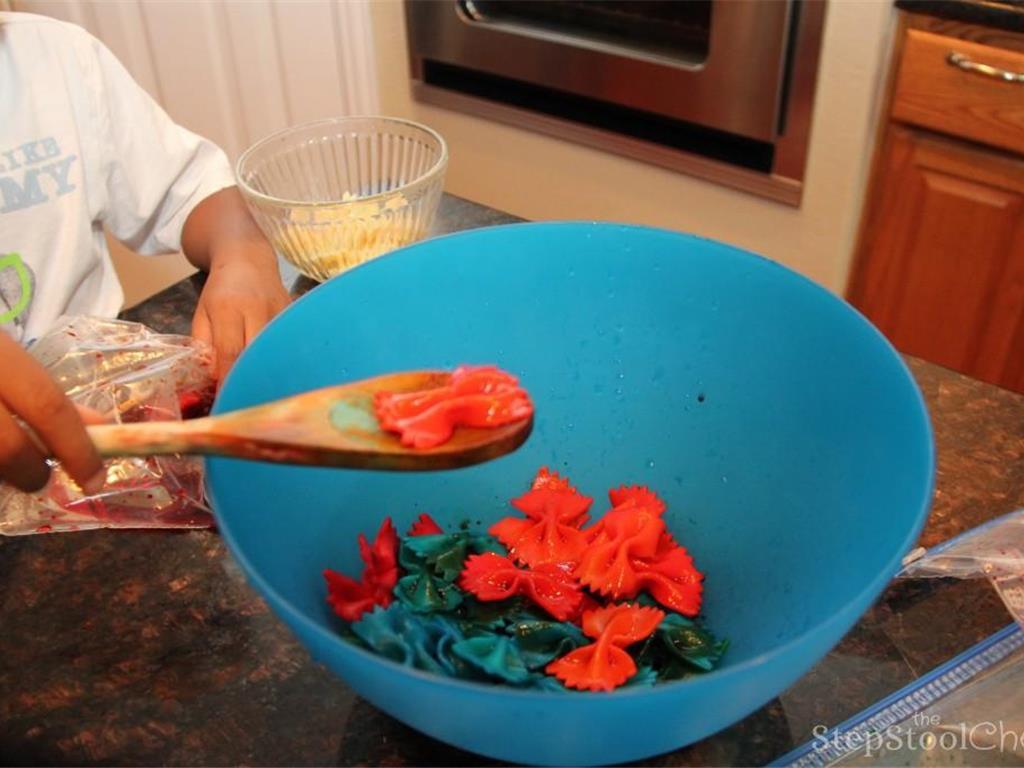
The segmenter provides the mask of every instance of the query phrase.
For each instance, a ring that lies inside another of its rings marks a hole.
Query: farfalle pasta
[[[504,544],[515,559],[526,566],[533,567],[549,564],[561,566],[578,563],[587,546],[587,534],[581,529],[588,519],[587,513],[593,500],[580,494],[565,480],[543,467],[527,493],[511,501],[512,506],[525,514],[527,518],[507,517],[492,526],[489,531]]]
[[[622,686],[648,686],[714,669],[728,647],[693,619],[700,612],[703,578],[688,552],[674,540],[664,521],[665,503],[652,490],[639,486],[622,486],[609,491],[610,510],[587,528],[592,499],[578,492],[567,479],[541,468],[527,492],[509,502],[523,517],[509,516],[492,525],[486,533],[466,529],[447,532],[428,515],[422,513],[401,538],[389,518],[384,521],[372,544],[362,535],[359,544],[364,567],[360,580],[326,569],[327,601],[345,623],[341,630],[347,639],[395,662],[439,675],[547,691],[607,692]]]
[[[527,392],[520,386],[517,378],[493,366],[473,366],[461,365],[453,371],[446,385],[413,392],[396,393],[381,391],[374,394],[374,410],[382,430],[396,433],[403,444],[418,449],[434,448],[448,441],[457,427],[494,428],[529,418],[533,412],[533,405]]]
[[[637,672],[637,665],[625,648],[651,636],[665,616],[664,612],[655,608],[622,604],[613,605],[587,612],[583,617],[582,627],[585,634],[594,639],[593,643],[576,649],[552,662],[546,667],[546,671],[559,679],[568,686],[584,690],[610,690],[623,684]]]

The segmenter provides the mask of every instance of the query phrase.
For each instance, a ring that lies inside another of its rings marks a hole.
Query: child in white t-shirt
[[[0,12],[0,258],[0,480],[27,490],[39,489],[49,477],[45,454],[53,455],[86,490],[94,491],[101,482],[101,462],[85,431],[81,415],[23,348],[64,314],[115,316],[124,298],[105,243],[104,227],[140,254],[182,251],[193,264],[209,273],[193,321],[193,334],[212,343],[221,377],[244,346],[288,301],[272,250],[248,214],[225,155],[217,146],[174,124],[102,44],[77,26],[35,15]],[[21,428],[15,416],[32,428],[35,438]]]

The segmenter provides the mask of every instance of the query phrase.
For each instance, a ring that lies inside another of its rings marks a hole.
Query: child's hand
[[[215,374],[218,381],[222,380],[241,351],[266,323],[290,302],[282,283],[274,252],[250,216],[237,189],[233,187],[218,192],[204,199],[188,216],[182,234],[182,249],[191,262],[209,274],[193,319],[192,335],[211,344],[215,355]]]
[[[59,459],[67,473],[89,494],[97,493],[103,485],[102,462],[84,427],[82,416],[41,365],[6,334],[0,331],[0,419],[0,480],[30,492],[41,489],[49,479],[50,469],[45,460],[46,454]],[[34,433],[34,439],[15,418],[19,417]]]
[[[234,257],[216,260],[200,296],[192,327],[193,336],[211,343],[215,356],[215,376],[218,381],[222,380],[242,350],[268,321],[289,304],[289,297],[282,284],[275,260],[264,258],[248,258],[248,254],[241,252]]]

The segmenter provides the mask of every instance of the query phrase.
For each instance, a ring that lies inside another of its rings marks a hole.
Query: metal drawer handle
[[[950,52],[947,56],[947,63],[962,70],[975,73],[1013,83],[1024,83],[1024,72],[1015,72],[985,64],[972,61],[962,54],[955,52]]]

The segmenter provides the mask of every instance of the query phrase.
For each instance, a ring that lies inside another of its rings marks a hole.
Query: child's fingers
[[[216,350],[213,345],[213,335],[212,328],[209,316],[201,303],[193,317],[192,328],[192,336],[199,341],[203,342],[210,348],[212,357],[211,364],[216,370]]]
[[[213,345],[215,352],[216,381],[222,381],[245,345],[245,318],[238,310],[226,309],[214,314],[212,318]]]
[[[11,373],[0,378],[0,401],[10,413],[21,418],[50,453],[60,461],[67,473],[84,488],[90,488],[102,483],[102,462],[74,406],[41,365],[5,334],[0,333],[0,370]],[[17,441],[5,427],[5,431],[18,457],[23,455]]]
[[[84,424],[89,425],[96,425],[109,423],[110,419],[100,412],[92,408],[76,404],[75,407]]]
[[[199,307],[194,315],[192,325],[192,336],[196,339],[212,345],[213,338],[211,325],[209,317],[207,313],[203,307]]]
[[[34,492],[44,487],[49,477],[50,470],[42,455],[29,437],[4,407],[0,403],[0,479],[8,482],[23,491]]]
[[[274,316],[277,313],[269,307],[259,307],[246,312],[244,324],[245,338],[245,344],[247,347],[259,332]]]

